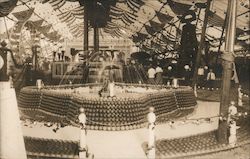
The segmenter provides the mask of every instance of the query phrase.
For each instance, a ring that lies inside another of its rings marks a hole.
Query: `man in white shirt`
[[[214,86],[214,82],[216,78],[215,74],[212,69],[210,69],[208,74],[207,74],[208,88],[213,88]]]
[[[203,86],[204,82],[204,78],[205,72],[204,68],[202,66],[198,68],[198,84],[199,86]]]
[[[160,84],[159,85],[163,84],[162,73],[163,73],[163,69],[159,66],[157,66],[155,70],[156,74],[156,84]]]
[[[148,82],[150,84],[155,84],[155,77],[156,71],[153,67],[152,64],[148,70],[148,79],[149,77]]]

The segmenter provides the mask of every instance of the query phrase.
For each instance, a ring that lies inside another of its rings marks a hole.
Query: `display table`
[[[156,116],[168,115],[175,113],[180,113],[186,110],[193,110],[197,103],[193,91],[190,87],[181,87],[177,89],[168,88],[161,86],[128,84],[116,83],[115,88],[115,97],[99,97],[97,92],[100,90],[100,84],[71,85],[55,86],[47,86],[40,90],[35,87],[25,87],[20,92],[18,103],[20,109],[26,116],[36,120],[55,122],[63,122],[69,124],[76,124],[80,106],[85,108],[87,119],[87,124],[90,129],[97,129],[118,130],[133,129],[144,126],[147,122],[146,118],[149,107],[154,107]]]

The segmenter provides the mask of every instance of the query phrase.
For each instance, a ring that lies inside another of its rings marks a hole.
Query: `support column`
[[[12,86],[12,83],[11,78],[8,77],[8,62],[7,58],[8,54],[12,54],[11,50],[10,50],[5,46],[8,45],[4,42],[1,43],[0,52],[0,132],[0,158],[3,159],[15,159],[19,158],[21,159],[25,159],[27,158],[24,141],[20,118],[17,102],[16,94],[15,90]]]
[[[230,98],[229,94],[231,85],[231,79],[233,66],[234,58],[233,52],[234,52],[235,37],[236,29],[236,16],[237,4],[237,0],[230,0],[228,1],[228,5],[227,14],[228,14],[227,19],[226,31],[225,46],[225,50],[223,54],[222,53],[223,64],[222,62],[223,67],[222,86],[222,90],[220,106],[220,116],[221,114],[224,119],[227,119],[228,115],[228,110],[229,106]],[[218,141],[221,143],[228,143],[228,135],[227,131],[228,129],[228,125],[227,120],[220,120],[219,122],[218,135]]]
[[[211,1],[213,0],[207,0],[207,8],[206,6],[204,21],[202,29],[201,37],[198,50],[196,60],[194,71],[193,77],[193,81],[192,86],[194,87],[198,80],[198,70],[200,63],[201,59],[202,51],[204,48],[205,38],[206,30],[208,22],[208,18],[210,9]]]
[[[99,28],[98,27],[94,27],[94,52],[98,52],[99,50]]]
[[[89,49],[88,42],[88,31],[89,33],[88,26],[89,28],[88,21],[88,1],[86,0],[84,1],[86,4],[84,8],[84,45],[83,43],[84,47],[84,53],[85,51],[87,55],[88,53],[88,47]]]

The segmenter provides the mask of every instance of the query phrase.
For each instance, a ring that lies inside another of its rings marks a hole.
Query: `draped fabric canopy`
[[[129,38],[144,51],[153,43],[155,46],[159,47],[158,50],[169,51],[175,51],[180,41],[182,27],[185,23],[184,19],[189,16],[190,9],[194,13],[193,18],[193,22],[196,27],[196,32],[199,40],[201,29],[203,24],[206,5],[207,0],[107,0],[105,1],[97,0],[97,4],[99,8],[106,9],[109,17],[104,18],[96,17],[99,20],[107,20],[106,24],[103,28],[103,31],[115,38]],[[15,26],[12,28],[18,32],[27,21],[31,21],[33,26],[35,26],[41,34],[50,40],[55,41],[62,41],[62,39],[83,38],[83,27],[84,9],[86,5],[84,1],[76,0],[18,0],[6,0],[0,3],[0,17],[6,16],[15,21]],[[219,45],[224,24],[226,13],[228,0],[212,0],[209,15],[206,36],[206,40],[210,43],[212,47],[217,48]],[[243,46],[250,44],[249,29],[249,1],[245,0],[241,0],[238,4],[237,9],[237,43],[239,43]],[[93,18],[96,11],[94,9],[89,11]],[[10,37],[17,37],[19,36],[14,34]]]
[[[189,0],[169,0],[165,1],[159,0],[160,1],[144,0],[132,0],[128,1],[120,1],[114,6],[112,6],[110,11],[111,21],[104,31],[118,37],[131,38],[135,44],[141,48],[141,50],[148,52],[162,53],[170,51],[175,52],[179,44],[182,30],[182,26],[186,23],[185,16],[192,16],[192,20],[196,27],[196,31],[199,41],[202,26],[203,24],[206,5],[207,0],[197,0],[193,1]],[[210,9],[207,29],[206,36],[206,40],[211,44],[210,46],[217,51],[221,40],[225,39],[221,36],[224,25],[225,14],[227,7],[227,0],[213,0]],[[245,3],[238,3],[237,32],[238,37],[241,37],[241,45],[244,46],[246,44],[250,44],[249,29],[249,4],[246,0]],[[243,45],[242,44],[242,39],[244,39],[245,44]],[[151,48],[148,46],[152,46],[152,42],[155,47]]]
[[[18,0],[10,0],[12,1],[8,0],[2,0],[4,1],[0,1],[0,17],[3,17],[7,15],[15,8],[17,1]]]

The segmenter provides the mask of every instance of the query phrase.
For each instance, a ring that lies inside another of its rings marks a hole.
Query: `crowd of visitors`
[[[172,81],[173,78],[177,78],[181,83],[183,85],[191,85],[193,72],[192,71],[189,65],[185,65],[182,72],[179,73],[177,77],[174,73],[173,67],[171,66],[166,67],[166,69],[164,69],[159,65],[155,66],[155,67],[151,64],[150,64],[147,72],[148,78],[148,84],[167,84],[167,83]],[[215,84],[218,80],[215,73],[212,68],[210,68],[207,66],[202,66],[198,68],[198,86],[199,86],[210,88],[214,88],[218,86]]]
[[[158,64],[156,68],[153,67],[153,65],[150,65],[150,68],[148,70],[148,83],[151,84],[159,84],[159,85],[163,84],[163,80],[162,73],[163,75],[163,70]]]

